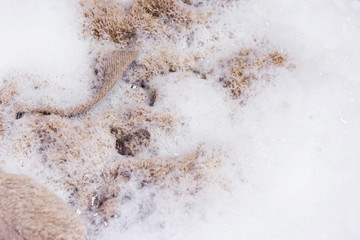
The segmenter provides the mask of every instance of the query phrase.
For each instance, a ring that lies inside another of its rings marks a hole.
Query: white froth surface
[[[0,27],[1,31],[0,46],[0,76],[2,80],[13,81],[22,88],[21,95],[22,100],[28,104],[32,103],[35,107],[38,102],[45,102],[53,105],[62,104],[66,107],[72,104],[81,103],[87,98],[90,72],[89,59],[89,43],[81,38],[81,23],[79,19],[80,15],[76,2],[68,0],[62,1],[44,0],[22,1],[1,0],[0,5]]]
[[[208,76],[207,80],[198,79],[190,73],[173,73],[153,80],[158,89],[157,109],[167,108],[176,109],[182,118],[183,124],[169,139],[159,139],[160,153],[185,153],[202,142],[219,147],[226,152],[224,164],[217,175],[229,180],[230,191],[224,191],[210,185],[200,195],[177,197],[170,191],[161,191],[152,196],[156,189],[142,190],[128,184],[128,188],[134,192],[134,202],[123,205],[122,216],[113,220],[96,235],[96,239],[169,239],[278,240],[360,239],[360,54],[360,2],[356,0],[296,0],[250,1],[233,1],[231,6],[207,3],[218,11],[210,28],[202,28],[194,35],[195,41],[202,42],[196,50],[203,52],[205,69],[251,42],[254,36],[266,39],[278,49],[284,50],[295,67],[292,71],[281,70],[270,83],[260,81],[252,87],[245,105],[229,98],[216,80],[222,69]],[[61,99],[65,96],[76,96],[80,102],[89,96],[82,91],[89,83],[81,79],[88,74],[87,41],[79,39],[74,4],[70,1],[34,0],[30,1],[0,0],[0,77],[28,73],[43,76],[49,83],[44,88],[49,98]],[[151,215],[144,219],[137,215],[139,203],[146,202],[151,197],[153,205]],[[29,85],[20,78],[16,78],[17,84]],[[29,98],[34,91],[23,93]],[[3,157],[5,149],[1,149]]]

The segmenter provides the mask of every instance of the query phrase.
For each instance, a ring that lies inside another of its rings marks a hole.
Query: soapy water
[[[154,136],[153,146],[159,156],[175,156],[190,153],[200,145],[205,152],[216,149],[222,164],[210,172],[208,178],[202,180],[201,190],[191,195],[186,191],[193,182],[185,180],[175,184],[171,179],[141,188],[138,179],[133,179],[120,186],[124,197],[117,208],[117,216],[106,221],[88,225],[91,239],[277,239],[359,239],[360,195],[358,184],[360,129],[360,100],[359,67],[360,45],[357,40],[360,34],[359,1],[293,1],[275,0],[270,2],[258,1],[197,1],[199,8],[210,9],[214,12],[208,26],[199,26],[194,34],[190,51],[200,51],[204,59],[197,67],[207,74],[205,79],[195,73],[183,71],[154,77],[152,84],[158,90],[154,111],[165,111],[172,108],[181,122],[171,134],[167,135],[159,131]],[[17,68],[15,76],[34,71],[47,80],[46,92],[58,105],[64,96],[76,94],[80,101],[87,98],[86,88],[88,83],[82,77],[87,75],[87,41],[76,37],[79,26],[75,26],[73,6],[70,0],[60,3],[36,0],[34,4],[25,6],[13,1],[2,1],[3,10],[17,9],[24,18],[40,8],[46,9],[33,26],[38,33],[31,38],[13,37],[13,26],[17,25],[17,32],[27,36],[28,26],[20,19],[5,15],[0,16],[1,29],[8,33],[0,42],[0,47],[13,61],[7,60],[3,54],[0,60],[1,76],[8,76]],[[239,99],[233,99],[219,80],[226,70],[217,67],[220,61],[225,62],[241,50],[251,46],[264,55],[269,51],[283,51],[294,68],[270,68],[270,79],[259,79],[250,86]],[[44,183],[47,176],[39,174],[43,167],[35,154],[21,156],[25,161],[38,164],[26,166],[7,160],[15,156],[5,148],[12,145],[13,136],[4,136],[0,154],[2,167],[8,171],[26,174]],[[116,97],[127,85],[120,82],[97,108],[110,106],[121,97]],[[47,183],[49,187],[65,200],[69,199],[68,193],[52,183]],[[48,34],[52,23],[42,19],[54,19],[62,31]],[[180,36],[176,36],[178,40],[175,51],[181,51],[185,40]],[[35,82],[21,78],[16,78],[17,83],[27,85]],[[46,59],[54,55],[58,56],[55,60],[59,70]],[[149,46],[142,47],[143,51],[151,51],[151,45],[156,44],[149,39]],[[75,55],[76,64],[67,62],[71,54]],[[142,157],[152,157],[153,151],[144,151]],[[33,90],[26,92],[24,87],[23,96],[32,97]],[[254,38],[266,42],[260,45],[254,44]],[[58,18],[51,17],[48,10],[52,10]],[[39,45],[40,39],[50,45]],[[71,78],[75,72],[78,80]],[[12,20],[15,25],[5,24]]]

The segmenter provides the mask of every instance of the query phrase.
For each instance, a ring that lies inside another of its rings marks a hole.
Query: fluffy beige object
[[[77,217],[74,211],[68,206],[58,197],[52,193],[46,188],[39,185],[29,178],[22,175],[6,174],[0,172],[0,240],[78,240],[86,240],[85,235],[86,231],[84,226]]]

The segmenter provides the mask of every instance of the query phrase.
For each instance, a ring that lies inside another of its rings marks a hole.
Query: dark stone
[[[19,119],[23,117],[24,113],[22,112],[18,112],[16,115],[16,119]]]
[[[154,104],[156,100],[157,96],[157,92],[156,90],[152,90],[150,94],[149,101],[150,99],[149,106],[154,106]]]
[[[116,148],[119,154],[127,156],[134,156],[134,154],[130,147],[131,142],[133,138],[132,135],[127,135],[121,138],[116,140]]]
[[[145,129],[140,129],[130,134],[124,135],[117,138],[115,146],[119,154],[126,156],[133,156],[143,148],[148,146],[150,142],[150,138],[151,136],[149,132]]]

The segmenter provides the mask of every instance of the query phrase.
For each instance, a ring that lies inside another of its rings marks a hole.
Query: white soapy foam
[[[360,136],[359,117],[359,85],[357,65],[360,47],[357,40],[359,7],[353,9],[348,5],[356,2],[325,1],[317,2],[273,1],[268,3],[261,1],[242,2],[235,7],[224,11],[224,15],[217,16],[218,20],[207,33],[218,34],[220,40],[209,40],[207,44],[214,44],[222,50],[207,61],[212,62],[243,47],[245,42],[250,42],[248,35],[259,36],[269,40],[271,44],[285,51],[296,67],[292,72],[283,71],[268,85],[260,83],[254,95],[244,107],[233,106],[237,111],[233,120],[230,105],[238,104],[226,98],[214,83],[217,79],[208,79],[211,83],[189,77],[177,76],[178,80],[167,77],[168,82],[159,89],[160,98],[157,106],[177,106],[185,124],[182,135],[177,136],[177,147],[191,145],[203,139],[210,142],[215,141],[226,149],[231,149],[229,162],[235,163],[236,169],[226,168],[222,170],[235,182],[231,193],[218,197],[219,191],[208,192],[208,207],[192,209],[192,216],[186,215],[176,202],[158,200],[158,205],[170,210],[168,216],[160,210],[154,212],[152,218],[165,219],[166,227],[159,232],[153,225],[155,220],[137,225],[132,229],[123,232],[124,238],[131,239],[302,239],[357,239],[360,233],[358,229],[360,208],[357,204],[360,197],[357,174],[360,166],[358,161]],[[117,231],[124,231],[114,225],[105,230],[105,238],[114,238]],[[221,34],[226,28],[220,28],[226,24],[235,35],[234,41]],[[224,44],[223,39],[230,42]],[[197,199],[203,201],[203,196]]]
[[[211,69],[219,60],[230,58],[241,49],[251,44],[254,37],[269,40],[269,48],[282,49],[296,67],[293,71],[282,70],[269,82],[256,82],[245,105],[229,98],[217,79],[224,70],[207,75],[207,80],[199,79],[191,73],[173,73],[156,78],[153,83],[159,91],[155,109],[176,109],[183,122],[171,137],[155,139],[161,155],[186,153],[202,142],[221,148],[226,152],[222,168],[218,169],[216,176],[227,178],[231,187],[229,192],[210,185],[195,196],[176,196],[171,189],[142,188],[130,183],[122,190],[131,192],[133,200],[121,205],[121,215],[108,223],[93,239],[269,239],[358,239],[360,219],[359,155],[360,133],[360,42],[360,1],[342,0],[326,0],[310,1],[280,0],[266,1],[254,0],[250,1],[234,1],[222,9],[220,2],[208,1],[203,7],[214,7],[216,13],[210,27],[200,28],[194,35],[196,50],[203,51],[204,61],[202,69]],[[15,52],[8,62],[3,56],[0,61],[1,74],[16,70],[22,73],[36,69],[36,74],[54,79],[65,72],[66,88],[79,94],[83,85],[69,81],[67,77],[76,72],[75,67],[66,60],[72,53],[79,67],[84,65],[83,51],[73,49],[86,49],[87,44],[74,36],[73,25],[58,23],[62,28],[65,36],[54,31],[54,39],[42,30],[52,29],[54,19],[48,13],[40,12],[39,20],[33,25],[14,17],[0,15],[0,28],[12,33],[0,41],[0,50],[9,54],[11,49]],[[16,1],[0,1],[0,9],[20,9],[20,16],[25,17],[32,10],[46,9],[66,19],[73,19],[72,10],[60,2],[34,0],[35,5],[22,5]],[[38,33],[37,37],[24,39],[10,36],[15,30],[3,21],[10,19],[15,22],[23,37],[29,27]],[[59,56],[56,63],[61,69],[57,68],[48,61],[54,54]],[[59,98],[63,95],[52,92],[50,97]],[[139,210],[139,206],[148,209],[148,216],[142,216],[147,211]],[[41,39],[47,44],[38,44]],[[65,40],[57,43],[56,38]]]
[[[53,106],[61,105],[67,107],[73,104],[84,102],[89,96],[89,84],[91,77],[89,50],[89,43],[81,37],[81,23],[77,3],[73,1],[46,1],[42,0],[26,1],[18,1],[2,0],[0,4],[1,13],[0,20],[1,37],[0,42],[0,78],[16,83],[21,92],[19,100],[29,105],[36,106],[39,102],[51,104]]]

